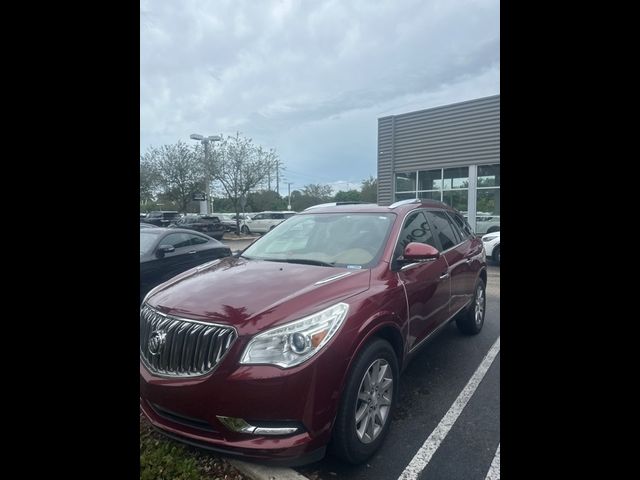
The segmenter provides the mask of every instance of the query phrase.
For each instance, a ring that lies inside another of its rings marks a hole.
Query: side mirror
[[[404,262],[418,262],[426,260],[435,259],[439,258],[440,252],[434,247],[430,245],[416,242],[411,242],[405,247],[403,255]]]
[[[164,244],[159,246],[156,251],[156,255],[160,258],[164,257],[166,253],[170,253],[175,251],[175,247],[171,245]]]

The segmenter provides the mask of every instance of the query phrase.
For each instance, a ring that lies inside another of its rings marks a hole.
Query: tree
[[[158,148],[150,147],[144,158],[144,162],[150,162],[157,173],[158,184],[162,189],[162,196],[163,200],[174,203],[182,213],[186,213],[188,205],[194,192],[203,190],[202,180],[203,176],[202,165],[193,149],[183,142],[179,142],[175,144],[169,144]]]
[[[303,187],[302,191],[302,195],[318,199],[322,201],[329,201],[332,196],[333,191],[332,187],[328,185],[314,184],[308,184]]]
[[[249,211],[258,212],[269,210],[286,210],[287,206],[286,202],[277,192],[268,190],[256,192],[248,194],[247,205]]]
[[[301,192],[296,190],[291,193],[291,200],[292,210],[301,211],[311,206],[331,201],[333,193],[332,187],[327,185],[317,184],[309,184],[304,186]]]
[[[160,178],[155,164],[149,154],[140,157],[140,205],[152,203],[155,199],[160,182]]]
[[[215,159],[212,168],[209,173],[224,194],[232,203],[236,216],[236,233],[239,234],[239,218],[241,198],[246,198],[249,192],[265,180],[273,164],[276,154],[274,150],[267,151],[260,147],[253,144],[251,139],[241,136],[238,132],[235,137],[228,136],[217,145]]]
[[[356,190],[350,190],[348,191],[341,191],[337,192],[334,198],[336,202],[357,202],[361,201],[361,193]]]
[[[369,178],[362,181],[361,194],[361,201],[371,203],[377,203],[377,179],[371,175]]]

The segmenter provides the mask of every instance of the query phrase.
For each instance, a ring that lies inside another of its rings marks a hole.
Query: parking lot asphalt
[[[500,362],[499,345],[500,327],[500,267],[489,265],[485,323],[482,331],[476,336],[463,336],[453,322],[425,345],[403,373],[400,382],[399,400],[388,435],[381,449],[365,465],[353,466],[346,464],[329,455],[319,462],[295,469],[300,473],[313,480],[345,479],[352,480],[415,478],[422,480],[482,480],[499,478],[500,410]]]

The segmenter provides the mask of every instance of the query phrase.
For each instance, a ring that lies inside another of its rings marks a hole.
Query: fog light
[[[255,426],[250,424],[241,418],[221,416],[217,416],[218,420],[228,429],[235,432],[259,435],[284,435],[294,433],[299,429],[292,426],[286,427],[264,426]]]

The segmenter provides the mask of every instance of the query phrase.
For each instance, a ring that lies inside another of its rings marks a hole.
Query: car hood
[[[211,262],[188,271],[157,287],[147,299],[148,304],[166,314],[202,321],[234,325],[241,334],[251,334],[314,313],[368,289],[370,284],[370,270],[346,269],[229,257]]]

